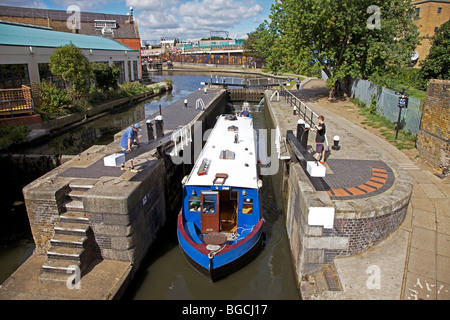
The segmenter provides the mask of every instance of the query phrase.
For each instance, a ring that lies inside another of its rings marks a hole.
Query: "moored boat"
[[[208,139],[189,176],[183,178],[183,204],[178,219],[177,229],[179,245],[186,258],[194,267],[214,281],[225,276],[241,267],[253,259],[260,249],[262,241],[263,221],[260,193],[262,183],[258,176],[256,140],[256,134],[253,128],[253,119],[249,117],[238,117],[231,115],[222,115],[218,119]]]

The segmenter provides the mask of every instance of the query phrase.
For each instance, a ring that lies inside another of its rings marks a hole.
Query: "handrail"
[[[318,119],[318,115],[312,110],[303,102],[297,97],[294,95],[282,85],[281,86],[281,94],[283,95],[293,108],[294,110],[298,110],[301,115],[302,115],[306,123],[308,123],[313,128],[315,124],[314,117]],[[304,110],[301,110],[303,106]]]
[[[203,100],[204,99],[201,98],[197,99],[196,104],[196,110],[199,109],[203,110],[205,109],[205,105]]]

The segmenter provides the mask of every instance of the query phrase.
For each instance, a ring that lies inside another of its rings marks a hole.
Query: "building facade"
[[[439,27],[450,19],[450,1],[443,0],[439,1],[425,0],[427,1],[413,1],[412,3],[415,8],[415,12],[413,18],[415,23],[418,27],[418,31],[423,38],[420,45],[417,46],[416,51],[418,55],[417,62],[424,60],[427,56],[430,50],[432,43],[431,39]],[[416,62],[416,67],[419,67],[419,63]]]
[[[140,55],[141,43],[137,22],[135,24],[132,7],[129,13],[124,15],[87,12],[81,12],[76,6],[71,6],[66,10],[55,10],[6,6],[0,5],[0,20],[16,23],[32,25],[50,28],[54,31],[104,37],[117,41],[134,50],[138,50]],[[141,63],[139,58],[138,68],[141,69]],[[72,7],[75,10],[68,10]]]
[[[140,50],[135,50],[119,42],[109,38],[93,35],[86,35],[54,31],[50,28],[0,21],[0,89],[17,88],[24,84],[38,83],[47,77],[49,72],[48,63],[55,48],[71,43],[80,48],[89,61],[104,63],[118,67],[121,71],[120,82],[127,81],[136,81],[142,78],[140,63]]]

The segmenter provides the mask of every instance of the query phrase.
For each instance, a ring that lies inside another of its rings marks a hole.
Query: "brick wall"
[[[404,219],[408,205],[404,205],[404,206],[396,210],[391,213],[376,217],[372,217],[359,219],[336,219],[334,225],[334,229],[324,229],[323,235],[332,236],[345,237],[349,239],[348,246],[344,249],[339,250],[325,249],[325,253],[324,262],[330,265],[335,257],[342,257],[354,255],[364,251],[378,243],[389,236],[389,234],[397,229]]]
[[[418,135],[417,148],[429,163],[436,169],[449,168],[450,164],[450,88],[450,81],[446,80],[430,80],[428,87],[422,118],[421,124]]]

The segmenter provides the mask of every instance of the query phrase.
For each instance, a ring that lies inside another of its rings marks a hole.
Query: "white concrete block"
[[[334,207],[311,207],[309,208],[308,219],[308,225],[315,226],[322,226],[327,229],[329,229],[333,228],[334,222],[335,211]]]
[[[125,162],[125,154],[119,153],[115,153],[117,154],[113,154],[106,157],[104,157],[104,166],[108,166],[113,167],[120,165]]]
[[[307,161],[307,171],[311,177],[325,177],[326,171],[326,169],[324,165],[319,162],[313,161]]]

